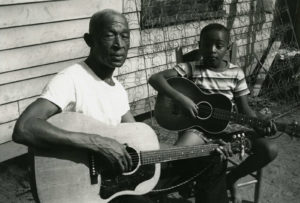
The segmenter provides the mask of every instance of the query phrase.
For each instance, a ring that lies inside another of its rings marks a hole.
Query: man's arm
[[[198,112],[198,107],[192,100],[176,90],[167,82],[167,79],[173,77],[177,77],[180,75],[173,69],[169,69],[164,71],[157,73],[153,75],[149,78],[149,83],[154,89],[158,91],[158,93],[163,94],[171,98],[175,101],[182,105],[182,107],[186,110],[188,114],[195,118],[197,116]]]
[[[126,171],[130,168],[132,163],[130,156],[123,145],[114,140],[100,135],[72,132],[63,130],[54,126],[47,121],[48,118],[60,111],[59,107],[45,99],[38,99],[29,106],[22,114],[16,123],[13,135],[13,140],[18,143],[24,144],[28,146],[42,148],[57,148],[72,147],[82,149],[88,149],[101,154],[108,158],[113,163],[117,163],[120,167],[122,171]]]

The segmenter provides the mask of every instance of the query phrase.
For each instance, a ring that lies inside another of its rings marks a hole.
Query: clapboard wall
[[[273,14],[265,14],[258,17],[252,15],[258,5],[254,0],[225,0],[224,5],[227,14],[224,18],[206,21],[197,21],[179,25],[141,30],[140,26],[141,14],[141,0],[68,0],[57,1],[35,0],[1,0],[0,5],[0,162],[26,152],[26,148],[11,141],[12,130],[16,120],[26,107],[37,98],[44,86],[53,75],[62,69],[73,63],[84,59],[88,54],[89,50],[82,38],[83,34],[87,31],[89,18],[95,12],[104,8],[113,8],[123,12],[128,19],[131,32],[131,47],[129,51],[128,58],[123,67],[116,71],[116,76],[123,84],[128,92],[132,110],[135,115],[146,112],[153,108],[155,91],[147,85],[147,80],[151,74],[172,67],[175,62],[175,56],[174,49],[178,46],[183,46],[184,52],[196,48],[201,28],[211,22],[219,22],[231,28],[233,39],[238,45],[238,64],[249,69],[256,61],[248,56],[254,51],[259,58],[268,45]]]

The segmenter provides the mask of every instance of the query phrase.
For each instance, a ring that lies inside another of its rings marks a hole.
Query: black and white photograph
[[[300,0],[0,0],[0,203],[300,203]]]

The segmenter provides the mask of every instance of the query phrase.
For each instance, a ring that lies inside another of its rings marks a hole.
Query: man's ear
[[[91,34],[87,33],[84,34],[84,39],[86,43],[89,47],[92,47],[93,45],[93,40]]]

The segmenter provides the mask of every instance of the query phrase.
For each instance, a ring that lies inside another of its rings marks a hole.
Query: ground
[[[279,145],[279,154],[276,160],[266,167],[264,168],[263,175],[261,193],[261,203],[296,203],[300,202],[300,169],[300,138],[291,138],[286,133],[276,135],[282,135],[273,140]],[[19,157],[9,160],[0,164],[0,181],[1,185],[0,190],[0,203],[30,203],[34,202],[31,193],[27,170],[28,166],[26,157],[28,156],[24,155]],[[153,125],[159,136],[161,142],[171,143],[175,140],[175,135],[158,127],[155,123],[151,122],[151,120],[147,120],[148,123]],[[282,117],[281,117],[276,121],[287,123],[289,123],[294,120],[298,121],[300,124],[300,107],[297,107]],[[245,199],[244,203],[251,202],[253,199],[253,186],[249,186],[242,188],[242,193]],[[176,193],[169,196],[169,202],[175,203],[176,202],[193,202],[193,199],[186,201],[181,200]]]

